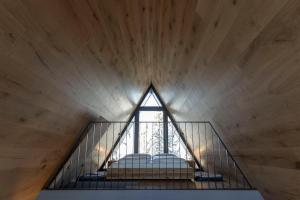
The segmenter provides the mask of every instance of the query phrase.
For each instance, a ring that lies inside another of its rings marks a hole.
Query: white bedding
[[[147,154],[141,154],[136,153],[132,154],[129,154],[120,159],[120,160],[125,159],[129,159],[138,160],[142,159],[146,160],[150,160],[152,159],[151,155]]]
[[[112,168],[190,168],[189,164],[183,159],[171,154],[163,154],[155,155],[151,160],[151,155],[145,154],[132,154],[126,156],[115,162],[109,167]]]

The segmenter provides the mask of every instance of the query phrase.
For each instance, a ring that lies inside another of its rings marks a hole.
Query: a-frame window
[[[185,159],[192,159],[192,153],[184,137],[175,123],[174,120],[154,88],[151,86],[143,97],[132,115],[132,118],[128,125],[123,132],[123,134],[113,150],[112,157],[114,160],[118,160],[126,155],[134,153],[149,154],[153,156],[159,154],[172,154]]]

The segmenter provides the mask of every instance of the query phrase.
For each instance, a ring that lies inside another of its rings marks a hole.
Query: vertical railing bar
[[[109,131],[109,126],[112,124],[105,123],[106,128],[107,130],[105,136],[105,152],[104,161],[102,161],[107,163],[105,163],[103,164],[106,165],[106,173],[104,181],[104,186],[103,186],[106,190],[106,184],[108,175],[107,171],[108,173],[108,163],[106,162],[108,161],[107,155],[108,137],[107,139]],[[106,157],[107,159],[106,161]]]
[[[164,130],[164,133],[163,137],[167,136],[167,140],[166,138],[163,138],[164,142],[164,145],[167,144],[167,152],[165,152],[165,145],[164,148],[164,153],[169,153],[169,148],[168,141],[169,139],[168,134],[168,130]],[[168,178],[168,162],[166,157],[165,161],[166,160],[165,175],[166,178]],[[168,122],[167,121],[167,116],[165,115],[166,116],[163,123],[163,127],[164,129],[168,129],[168,128],[167,124],[166,124],[164,124]],[[165,181],[166,188],[168,189],[168,185]]]
[[[85,169],[86,163],[87,149],[89,137],[89,131],[86,136],[85,150],[84,157],[83,171],[82,175],[83,173],[83,178],[85,175]],[[81,181],[81,187],[83,188],[85,184],[85,181]]]
[[[60,172],[59,172],[55,178],[54,181],[54,189],[57,189],[56,184],[57,180],[57,176],[58,176]]]
[[[202,158],[201,153],[201,133],[199,131],[199,125],[201,124],[197,123],[198,124],[198,128],[197,132],[199,137],[199,152],[200,166],[198,166],[202,169],[199,169],[200,173],[200,181],[201,189],[203,189],[202,174],[203,169],[201,165],[201,158],[202,160],[201,156]]]
[[[101,135],[102,127],[102,123],[100,123],[99,132],[99,138],[98,145],[99,143],[98,148],[98,161],[97,163],[98,165],[97,169],[98,167],[97,172],[96,187],[96,189],[98,189],[98,185],[99,179],[102,179],[98,177],[98,172],[99,174],[98,170],[100,167],[100,157],[101,145],[100,141],[101,143]],[[102,171],[101,173],[103,173]]]
[[[77,168],[76,159],[77,161],[76,157],[76,153],[75,153],[78,148],[76,148],[76,149],[73,153],[72,165],[70,167],[70,180],[68,184],[69,187],[74,187],[74,184],[71,184],[74,182],[71,182],[75,180],[76,183],[76,175],[74,180],[74,176],[72,168],[73,170],[73,164],[74,166],[74,170]]]
[[[208,162],[208,153],[207,140],[206,127],[206,123],[205,126],[205,142],[206,148],[205,149],[206,155],[206,159],[207,173],[207,177],[208,187],[210,190],[210,183],[209,179],[210,181],[210,176]]]
[[[220,170],[223,174],[223,171],[224,173],[222,160],[221,153],[221,149],[220,145],[221,147],[220,140],[218,137],[218,148],[219,154],[220,166]],[[222,187],[224,190],[224,182],[222,179]]]
[[[78,150],[78,154],[77,158],[76,171],[75,183],[75,187],[77,187],[77,183],[79,175],[78,174],[78,167],[80,172],[80,152],[81,154],[80,150],[81,152],[81,147],[79,146],[81,146],[79,143]]]
[[[163,148],[162,150],[163,154],[165,153],[164,150],[165,146],[164,146],[166,141],[165,140],[165,135],[164,130],[165,132],[165,126],[164,122],[165,121],[161,122],[162,130],[162,137],[163,141],[162,145],[163,143]],[[165,168],[166,170],[166,167],[164,167],[163,171],[163,178],[164,180],[163,189],[167,189],[167,185],[165,181],[166,180],[165,177],[166,179],[166,174],[164,174],[168,172],[166,171],[164,171]],[[166,162],[167,164],[167,161]]]
[[[127,180],[126,182],[127,178],[127,160],[125,157],[125,173],[124,171],[125,177],[124,187],[126,190],[128,186],[127,185]],[[128,138],[128,129],[126,129],[125,132],[125,141],[126,145],[125,156],[127,155],[128,141],[127,136]]]
[[[180,137],[178,132],[179,149],[179,156],[181,156],[181,147],[180,149],[181,146],[180,141]],[[179,175],[181,181],[182,177],[182,169],[181,162],[179,162],[180,164],[180,177]],[[178,124],[180,129],[181,129],[181,123]],[[181,188],[182,184],[180,184],[180,189],[183,189]]]
[[[236,188],[238,188],[238,182],[237,171],[236,164],[237,163],[233,162],[234,164],[235,178],[236,184]]]
[[[246,189],[247,188],[246,185],[245,179],[241,173],[243,182],[243,188]]]
[[[153,173],[153,154],[154,156],[153,151],[154,147],[153,146],[153,121],[151,124],[151,133],[152,131],[151,138],[152,136],[151,140],[152,148],[151,147],[152,155],[152,159],[151,157],[152,161],[151,164],[152,162],[152,170],[151,168],[152,172],[152,180],[153,180],[154,174]],[[151,180],[152,189],[154,189],[154,185],[153,181],[152,181]]]
[[[172,137],[172,154],[176,154],[174,152],[174,129],[172,124],[170,122],[171,127]],[[173,173],[172,171],[173,180],[174,180],[174,171],[175,170],[174,167],[174,156],[172,157],[173,165],[173,169],[172,167],[173,171],[172,169]],[[175,181],[174,181],[173,182],[173,188],[175,188]],[[169,128],[169,123],[168,126]]]
[[[158,154],[159,160],[159,180],[161,177],[160,166],[161,158],[160,160],[161,156],[161,140],[160,142],[161,138],[161,127],[159,126],[161,126],[159,122],[158,121],[158,125],[159,131],[158,130],[159,136],[158,138],[160,139],[158,139],[159,145],[159,150]],[[159,189],[161,190],[162,189],[161,186],[161,182],[159,185]]]
[[[136,153],[140,153],[140,147],[141,149],[140,141],[140,137],[141,139],[140,134],[140,126],[143,126],[143,124],[138,121],[135,123],[137,123],[139,128],[137,133],[138,135],[137,139],[138,138],[137,142],[138,144],[138,149],[137,151],[139,151]],[[139,171],[138,178],[142,177],[141,176],[140,160],[140,155],[138,154],[139,168],[138,166]],[[141,183],[142,182],[138,181],[138,189],[141,189]]]
[[[74,154],[73,152],[70,158],[70,164],[68,168],[67,168],[69,172],[68,175],[69,173],[68,182],[66,186],[67,187],[69,187],[71,180],[71,175],[72,169],[71,171],[72,168],[74,156]]]
[[[94,144],[95,130],[96,127],[94,126],[96,126],[94,122],[93,127],[92,142],[91,148],[91,152],[90,167],[90,172],[89,176],[91,176],[92,172],[91,173],[92,170],[92,166],[93,162],[92,158],[93,160],[93,154]],[[89,182],[89,188],[91,188],[91,179]]]
[[[132,122],[134,126],[133,135],[134,138],[133,139],[135,144],[135,139],[136,135],[135,137],[136,131],[135,133],[136,129],[136,123],[137,120],[136,117],[134,122]],[[131,176],[133,180],[134,177],[133,171],[133,167],[134,161],[133,160],[134,158],[132,155],[131,159],[131,163],[132,161],[131,166]],[[133,153],[134,155],[136,153],[135,148],[134,146]],[[132,188],[134,186],[134,182],[132,180]]]
[[[114,142],[115,128],[115,123],[113,123],[113,128],[112,126],[113,130],[112,129],[113,133],[112,142],[112,147],[110,148],[113,148]],[[112,170],[112,166],[113,162],[112,164],[113,160],[113,151],[114,151],[113,149],[111,156],[110,161],[111,159],[110,166],[109,165],[107,169],[110,168],[111,168],[111,172],[115,170]],[[113,179],[114,181],[113,177],[113,173],[111,173],[110,185],[111,185],[110,189],[113,189],[113,181],[114,183]]]
[[[212,142],[212,148],[213,162],[214,176],[215,181],[214,179],[215,186],[216,190],[217,189],[216,174],[215,158],[215,151],[214,146],[215,148],[214,141],[214,137],[212,129],[210,129],[210,131],[212,138],[211,136]]]
[[[120,147],[122,139],[121,132],[121,123],[119,123],[119,130],[118,139],[120,136],[120,141],[118,142],[119,144],[119,149],[118,164],[118,177],[119,179],[117,187],[118,189],[120,186],[121,179],[120,176],[120,170],[119,161],[121,157],[120,155],[120,151],[121,145]]]
[[[228,170],[227,168],[228,173],[227,171],[228,175],[228,178],[229,188],[231,188],[231,184],[230,173],[230,168],[228,155],[228,151],[226,148],[226,156],[227,162],[227,166]]]
[[[61,181],[60,188],[63,188],[64,181],[64,177],[65,165],[63,165],[62,170],[62,176]]]
[[[185,147],[186,162],[186,164],[188,159],[187,156],[187,151],[188,153],[187,148],[188,143],[187,138],[188,140],[187,136],[186,125],[186,121],[185,124],[185,133],[183,133],[185,137],[186,144]],[[186,168],[186,188],[188,188],[188,165]]]
[[[147,149],[147,139],[148,127],[148,123],[149,122],[145,123],[145,129],[146,127],[145,135],[145,139],[144,144],[145,150],[144,150],[146,154],[148,154]],[[144,180],[145,178],[145,177],[147,174],[146,175],[147,171],[147,156],[146,158],[146,166],[144,174],[143,172],[144,176]],[[144,189],[147,189],[146,185],[144,185]]]
[[[194,124],[192,123],[190,123],[192,127],[192,149],[194,156],[195,154],[194,139]],[[196,168],[193,162],[190,162],[194,165],[192,166],[193,170],[193,176],[195,179],[195,172]]]
[[[146,143],[145,141],[146,145],[146,154],[150,154],[150,150],[148,153],[148,145],[149,145],[148,143],[147,136],[150,130],[150,124],[152,122],[149,122],[148,124],[147,122],[146,129]],[[145,175],[147,179],[149,178],[148,169],[148,159],[146,156],[146,171]],[[145,185],[146,189],[149,189],[149,186],[147,185]]]

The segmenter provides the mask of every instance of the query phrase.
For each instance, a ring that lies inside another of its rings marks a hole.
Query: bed
[[[172,154],[159,154],[152,157],[151,155],[147,154],[129,154],[115,162],[111,163],[107,170],[106,179],[194,179],[194,168],[190,161],[180,158]]]

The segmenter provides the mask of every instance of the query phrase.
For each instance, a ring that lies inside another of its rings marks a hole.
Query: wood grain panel
[[[149,84],[153,82],[177,120],[210,120],[214,125],[252,182],[264,195],[268,199],[299,199],[300,195],[296,187],[299,183],[300,78],[299,57],[300,3],[296,0],[132,0],[125,1],[85,0],[1,0],[0,5],[0,131],[0,199],[33,199],[46,181],[59,165],[87,122],[100,116],[108,120],[125,120]]]
[[[0,59],[1,63],[0,72],[0,121],[1,127],[0,174],[0,199],[34,199],[37,193],[60,164],[83,128],[89,120],[102,116],[110,120],[121,120],[126,118],[133,108],[149,81],[135,82],[136,73],[120,63],[116,63],[117,56],[115,50],[107,41],[113,41],[108,32],[102,31],[108,22],[103,21],[100,26],[91,11],[94,6],[85,1],[70,2],[66,1],[1,1],[0,6],[1,13],[0,20]]]
[[[299,185],[299,148],[299,123],[300,77],[298,60],[299,38],[299,1],[278,1],[266,8],[258,1],[243,1],[238,14],[230,29],[216,50],[212,55],[196,55],[198,60],[195,69],[191,68],[189,73],[169,86],[161,84],[160,90],[164,99],[174,99],[169,105],[174,110],[177,119],[200,120],[211,120],[215,126],[252,183],[262,192],[266,199],[299,199],[299,192],[294,185]],[[168,93],[163,92],[168,90],[174,91],[174,96],[170,98]],[[182,95],[183,99],[176,99],[177,94]]]

